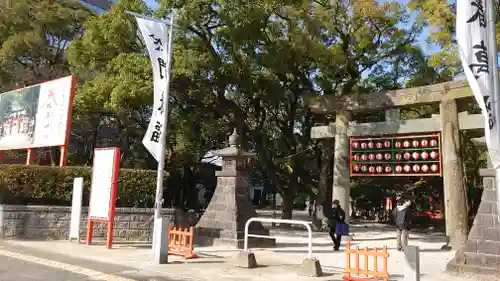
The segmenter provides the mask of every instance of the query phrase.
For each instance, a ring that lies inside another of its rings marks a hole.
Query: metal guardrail
[[[303,240],[307,239],[308,245],[308,258],[312,260],[312,230],[308,222],[305,221],[295,220],[280,219],[262,218],[255,217],[250,219],[245,223],[244,242],[244,251],[247,252],[248,250],[248,237],[262,238],[267,239],[277,239],[275,238],[286,240]],[[278,223],[283,224],[297,225],[301,225],[305,226],[308,231],[308,238],[300,237],[271,236],[271,235],[267,236],[263,235],[251,234],[248,233],[249,227],[252,222]]]

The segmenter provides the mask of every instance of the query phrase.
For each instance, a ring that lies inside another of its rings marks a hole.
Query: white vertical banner
[[[491,44],[495,44],[496,39],[488,32],[488,28],[495,28],[495,19],[488,20],[487,9],[493,9],[493,6],[487,8],[485,0],[457,0],[456,35],[460,56],[464,71],[474,96],[480,107],[485,120],[485,137],[489,153],[493,165],[497,170],[500,166],[500,142],[498,118],[500,108],[498,104],[500,100],[498,93],[493,85],[493,72],[498,70],[493,64],[498,64],[498,60],[495,48],[491,48]]]
[[[168,94],[170,75],[171,53],[171,47],[172,27],[163,22],[136,16],[137,23],[143,37],[148,50],[153,70],[154,94],[154,100],[152,116],[146,133],[143,139],[143,144],[158,162],[160,153],[164,153],[161,141],[166,133],[166,123],[168,111]]]
[[[159,224],[162,218],[161,213],[163,205],[163,184],[165,160],[165,151],[168,117],[168,111],[169,89],[171,61],[172,60],[173,16],[168,22],[143,16],[132,12],[126,12],[135,16],[140,30],[148,50],[153,69],[154,95],[153,113],[146,133],[143,140],[143,144],[158,162],[157,179],[153,236],[153,243],[152,248],[155,256],[160,257],[164,252],[156,247],[157,236],[162,234]]]
[[[83,177],[74,178],[72,199],[71,214],[70,227],[69,240],[76,239],[79,243],[80,237],[80,225],[82,205],[83,181]]]

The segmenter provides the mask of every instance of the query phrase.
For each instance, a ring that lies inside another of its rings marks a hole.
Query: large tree
[[[427,27],[429,36],[427,41],[431,47],[430,65],[435,68],[438,72],[445,71],[452,75],[456,75],[462,72],[462,68],[456,43],[456,1],[430,0],[409,0],[409,7],[413,10],[417,12],[417,21]],[[498,46],[500,43],[500,36],[498,36],[500,29],[500,6],[497,1],[492,1],[495,5],[494,9],[496,17],[496,22],[497,36],[496,40]]]
[[[66,48],[71,41],[81,36],[83,23],[89,16],[91,12],[76,1],[28,0],[18,0],[14,1],[0,0],[0,92],[14,88],[18,88],[61,77],[70,73],[66,58]]]
[[[122,165],[126,167],[156,168],[158,164],[142,145],[142,139],[146,131],[152,109],[153,99],[153,88],[151,63],[134,17],[124,12],[128,10],[152,16],[152,12],[143,0],[122,0],[108,11],[90,18],[84,24],[85,34],[79,39],[72,42],[68,49],[68,60],[71,67],[81,80],[75,98],[75,111],[73,140],[80,144],[74,158],[79,164],[90,163],[93,149],[97,146],[120,146],[122,153]],[[216,108],[220,105],[207,97],[205,85],[192,83],[186,86],[186,82],[181,77],[172,81],[170,96],[166,166],[172,177],[178,180],[170,190],[180,191],[170,196],[178,197],[178,201],[183,204],[181,193],[197,196],[194,192],[196,168],[207,151],[221,146],[227,138],[226,122],[227,118],[223,111]],[[182,41],[182,34],[174,34],[176,44],[173,57],[176,62],[184,59],[178,55],[178,41]],[[195,205],[192,200],[188,200],[188,205]]]
[[[307,99],[312,95],[338,95],[356,93],[363,73],[401,53],[406,45],[414,41],[414,30],[399,27],[409,23],[409,15],[402,6],[396,3],[379,3],[375,1],[339,1],[332,5],[327,1],[235,1],[218,2],[203,0],[160,1],[165,14],[174,9],[177,14],[177,21],[182,32],[182,39],[178,40],[174,67],[175,79],[184,82],[176,89],[204,89],[205,99],[218,104],[217,111],[230,117],[244,138],[243,144],[257,153],[257,168],[261,170],[263,183],[271,189],[278,189],[283,196],[285,205],[283,217],[290,218],[296,193],[317,184],[312,181],[317,170],[312,152],[313,144],[310,137],[310,130],[316,119],[307,108]]]

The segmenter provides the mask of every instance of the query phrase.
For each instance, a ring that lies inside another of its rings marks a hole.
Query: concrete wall
[[[71,214],[71,207],[47,206],[24,206],[0,205],[0,237],[7,239],[11,238],[24,239],[68,239]],[[153,226],[153,209],[131,208],[117,208],[116,212],[114,236],[114,241],[150,241],[152,236],[151,234]],[[187,223],[186,215],[181,211],[175,211],[172,209],[165,209],[164,214],[171,217],[175,223],[185,227]],[[107,228],[106,224],[97,223],[94,227],[94,238],[105,238]],[[85,239],[87,228],[87,208],[83,208],[80,232],[81,239]]]

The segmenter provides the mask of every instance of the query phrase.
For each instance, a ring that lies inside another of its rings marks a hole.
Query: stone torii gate
[[[333,197],[340,200],[342,206],[349,206],[350,184],[349,159],[349,136],[371,136],[441,132],[442,167],[444,187],[446,227],[446,232],[452,247],[457,249],[466,242],[468,229],[466,198],[466,191],[460,153],[459,130],[476,130],[484,132],[484,117],[480,114],[469,114],[465,112],[459,113],[457,107],[457,99],[472,98],[472,93],[467,83],[462,81],[454,81],[432,85],[386,92],[336,97],[320,97],[311,101],[310,108],[315,114],[336,114],[335,122],[325,126],[317,126],[312,128],[311,137],[316,139],[327,138],[335,138],[335,146],[333,182]],[[439,102],[440,115],[433,115],[429,118],[410,120],[400,120],[400,109],[421,104],[431,104]],[[352,121],[352,114],[358,112],[380,111],[385,109],[385,122],[359,123]]]

